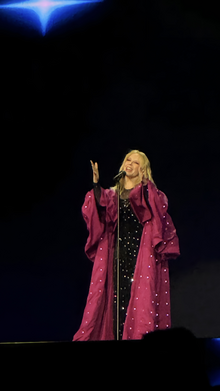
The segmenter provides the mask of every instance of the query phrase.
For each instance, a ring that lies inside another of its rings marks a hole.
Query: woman
[[[119,188],[120,199],[119,212],[119,235],[120,293],[119,297],[120,315],[119,319],[120,329],[120,339],[142,339],[143,335],[157,329],[163,329],[171,327],[168,258],[176,259],[179,255],[179,241],[171,218],[167,212],[168,202],[166,195],[157,189],[152,177],[150,162],[145,154],[137,150],[131,150],[125,157],[119,171],[125,170],[126,175],[120,179]],[[98,164],[92,162],[94,189],[87,193],[82,209],[83,216],[86,222],[89,235],[85,248],[86,254],[94,263],[88,297],[81,325],[73,340],[110,340],[116,338],[116,284],[117,222],[118,204],[117,187],[104,190],[99,184],[99,177]]]

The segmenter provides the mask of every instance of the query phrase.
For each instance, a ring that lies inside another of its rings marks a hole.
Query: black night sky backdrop
[[[210,0],[203,9],[200,1],[107,0],[78,19],[69,19],[66,24],[51,31],[43,37],[37,31],[16,26],[11,31],[1,14],[0,40],[1,102],[0,152],[1,168],[0,239],[0,341],[71,341],[80,324],[88,292],[92,265],[84,254],[87,232],[81,211],[85,195],[92,187],[91,159],[99,163],[101,185],[106,188],[113,185],[112,177],[117,173],[124,155],[131,149],[141,149],[150,159],[154,179],[159,189],[165,192],[169,201],[169,212],[176,227],[180,242],[181,256],[170,263],[172,327],[185,326],[198,337],[220,337],[220,291],[219,222],[220,215],[219,184],[220,68],[220,22],[216,4]]]

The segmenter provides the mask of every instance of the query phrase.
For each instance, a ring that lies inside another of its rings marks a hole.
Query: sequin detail
[[[120,295],[119,306],[120,310],[119,325],[119,331],[120,339],[122,339],[124,325],[126,318],[127,308],[129,303],[131,287],[133,280],[136,262],[137,260],[141,236],[142,235],[143,227],[135,215],[131,207],[129,199],[120,199],[119,212],[119,231],[120,237],[119,244],[120,258],[119,262],[120,276]],[[116,241],[114,261],[114,333],[116,339],[116,328],[117,294],[116,275],[117,253],[117,241]],[[133,310],[137,310],[135,306]]]

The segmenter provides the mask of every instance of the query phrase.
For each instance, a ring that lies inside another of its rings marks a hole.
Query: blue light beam
[[[74,0],[70,1],[62,0],[55,1],[51,0],[40,0],[34,1],[28,0],[30,1],[4,5],[0,5],[0,9],[25,9],[33,11],[37,14],[40,20],[42,29],[42,34],[45,35],[48,21],[50,17],[51,13],[57,9],[69,6],[73,6],[86,5],[94,3],[102,2],[104,0],[84,0],[80,1]]]

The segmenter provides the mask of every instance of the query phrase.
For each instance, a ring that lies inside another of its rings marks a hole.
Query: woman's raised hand
[[[93,181],[94,183],[98,183],[99,179],[99,174],[98,165],[96,161],[95,164],[90,160],[93,172]]]

